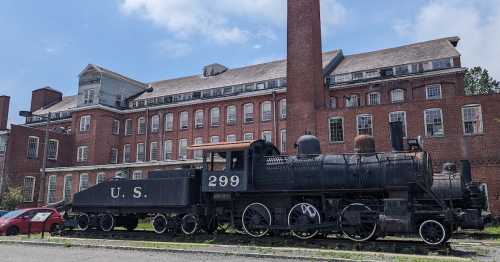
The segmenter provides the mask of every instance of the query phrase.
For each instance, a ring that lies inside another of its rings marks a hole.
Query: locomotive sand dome
[[[220,225],[230,224],[236,229],[254,237],[263,237],[271,231],[278,233],[287,233],[301,239],[308,239],[320,234],[340,233],[354,241],[366,241],[387,235],[418,234],[424,242],[430,245],[439,245],[447,241],[453,231],[459,228],[482,228],[488,213],[485,189],[470,179],[470,167],[466,161],[462,163],[461,174],[453,164],[446,164],[442,173],[433,175],[430,157],[415,140],[408,139],[408,151],[403,149],[401,123],[391,123],[392,152],[376,152],[373,138],[366,136],[356,138],[356,153],[332,154],[321,154],[319,139],[311,135],[302,136],[297,141],[297,156],[281,155],[274,145],[263,140],[192,145],[189,150],[203,150],[203,168],[151,172],[146,180],[133,180],[123,179],[107,181],[75,194],[72,211],[79,213],[78,222],[82,230],[96,227],[104,231],[111,231],[114,226],[122,225],[131,231],[136,227],[138,218],[152,217],[152,224],[156,233],[177,232],[192,234],[202,231],[211,233]]]

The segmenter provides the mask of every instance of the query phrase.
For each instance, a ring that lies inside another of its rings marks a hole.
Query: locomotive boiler
[[[355,153],[343,154],[322,154],[319,139],[309,134],[299,138],[296,144],[297,154],[293,156],[282,155],[274,145],[264,140],[196,145],[191,146],[190,150],[203,150],[203,168],[152,172],[146,180],[114,179],[75,194],[71,209],[79,214],[78,223],[81,229],[96,227],[104,231],[110,231],[116,226],[123,226],[130,230],[136,228],[138,218],[151,217],[153,229],[159,234],[180,231],[188,235],[203,231],[210,233],[223,225],[230,225],[237,230],[254,237],[262,237],[269,233],[287,233],[301,239],[309,239],[321,234],[338,234],[355,241],[366,241],[389,235],[418,234],[428,245],[439,245],[447,241],[457,228],[482,229],[488,214],[487,200],[484,186],[471,181],[470,166],[466,160],[460,164],[460,171],[455,163],[446,163],[439,174],[434,174],[430,155],[423,150],[418,140],[408,139],[408,148],[403,148],[401,123],[391,123],[391,140],[394,148],[393,152],[377,153],[373,137],[361,136],[356,138]]]

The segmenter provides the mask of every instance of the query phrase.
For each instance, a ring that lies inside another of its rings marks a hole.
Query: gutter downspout
[[[273,91],[272,94],[272,101],[273,109],[272,107],[273,113],[273,137],[272,141],[274,141],[274,143],[276,146],[278,141],[277,139],[279,135],[278,133],[277,126],[277,118],[276,116],[278,112],[276,110],[277,106],[276,105],[276,91]]]

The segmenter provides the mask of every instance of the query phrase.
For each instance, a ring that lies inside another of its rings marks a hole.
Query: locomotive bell
[[[363,154],[370,153],[374,153],[376,152],[375,147],[375,141],[373,137],[374,136],[364,135],[359,135],[355,137],[354,142],[354,151],[357,153],[365,153]]]
[[[300,155],[317,155],[321,154],[320,145],[319,139],[315,136],[311,135],[301,135],[303,136],[299,137],[295,145],[297,149],[297,154]]]

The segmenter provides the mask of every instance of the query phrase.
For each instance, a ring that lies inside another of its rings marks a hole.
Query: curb
[[[194,250],[178,248],[163,248],[143,247],[125,246],[117,245],[119,246],[107,245],[95,245],[89,244],[71,243],[69,247],[92,248],[96,248],[116,250],[139,251],[147,251],[171,253],[198,254],[204,254],[245,257],[260,258],[289,259],[312,261],[321,261],[344,262],[360,261],[360,260],[356,260],[340,258],[309,257],[303,256],[294,256],[278,255],[243,252],[214,251],[204,250]],[[42,242],[18,240],[0,240],[0,244],[19,244],[35,246],[64,247],[68,247],[68,245],[64,243]],[[372,260],[361,260],[361,261],[372,262]]]

